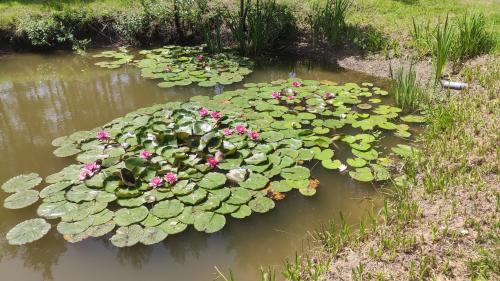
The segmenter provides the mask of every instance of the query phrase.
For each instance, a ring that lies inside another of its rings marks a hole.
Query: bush
[[[20,20],[18,27],[18,32],[25,33],[27,37],[33,46],[51,46],[55,43],[58,30],[57,24],[52,17],[36,17],[28,16]]]
[[[25,33],[28,39],[33,46],[44,47],[52,47],[60,45],[68,45],[75,49],[85,48],[91,40],[84,38],[79,39],[76,34],[84,34],[86,29],[92,20],[86,10],[67,9],[65,10],[59,11],[49,16],[28,16],[21,19],[18,28],[18,32]]]

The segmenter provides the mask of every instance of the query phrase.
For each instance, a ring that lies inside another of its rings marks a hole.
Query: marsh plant
[[[265,51],[278,46],[280,41],[290,41],[296,34],[296,20],[290,7],[272,0],[241,0],[238,9],[237,13],[234,8],[226,7],[225,17],[234,39],[237,41],[239,52],[245,55],[258,55]]]
[[[469,14],[467,13],[457,20],[457,29],[458,31],[456,39],[456,44],[454,54],[457,60],[462,61],[487,52],[493,47],[494,41],[491,34],[487,31],[485,18],[483,14]]]
[[[405,112],[414,112],[418,110],[420,105],[424,100],[425,95],[423,89],[419,85],[417,81],[417,77],[413,62],[412,62],[406,70],[402,65],[394,72],[392,66],[389,67],[390,71],[390,76],[394,81],[390,91],[396,105],[401,108]]]
[[[410,31],[412,47],[416,50],[419,57],[428,55],[432,55],[434,64],[435,74],[435,79],[438,80],[442,75],[447,62],[453,62],[455,67],[465,60],[489,52],[494,45],[494,40],[492,34],[487,31],[487,27],[484,15],[480,13],[467,13],[452,23],[447,16],[443,25],[439,22],[432,28],[429,21],[425,23],[417,23],[414,18],[412,28]]]
[[[349,0],[329,0],[325,1],[313,1],[310,15],[308,15],[308,22],[311,28],[314,44],[325,38],[331,43],[335,44],[339,44],[341,35],[346,29],[346,24],[345,19],[353,1]]]
[[[441,78],[447,61],[451,53],[454,39],[456,35],[454,30],[452,26],[450,25],[448,15],[447,15],[445,20],[444,25],[438,24],[435,29],[435,35],[434,58],[435,80],[436,82]]]
[[[411,42],[412,47],[417,51],[418,57],[422,57],[432,53],[433,47],[433,33],[430,26],[430,22],[428,21],[424,23],[418,23],[413,17],[412,24],[412,29],[410,30]]]

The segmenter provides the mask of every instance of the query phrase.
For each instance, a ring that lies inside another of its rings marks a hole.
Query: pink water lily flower
[[[90,163],[85,164],[83,169],[87,170],[91,173],[94,173],[99,171],[100,169],[100,165],[96,164],[98,163],[92,162]]]
[[[200,108],[198,112],[201,117],[204,117],[208,115],[209,113],[208,109],[203,107],[201,108]]]
[[[209,157],[207,160],[207,164],[208,166],[213,168],[216,167],[219,162],[215,157]]]
[[[88,170],[84,169],[82,169],[79,174],[79,179],[82,181],[86,179],[91,176],[92,173]]]
[[[109,135],[106,131],[102,130],[96,132],[96,136],[99,141],[104,141],[109,139]]]
[[[94,162],[90,163],[88,163],[84,165],[79,174],[79,179],[83,181],[84,180],[91,177],[100,170],[100,165]]]
[[[287,96],[288,100],[291,100],[295,98],[295,96],[291,95],[292,96]]]
[[[177,182],[177,176],[176,174],[172,172],[168,172],[165,176],[166,177],[164,177],[166,181],[168,184],[172,184],[176,182]]]
[[[335,97],[335,94],[334,94],[330,92],[326,92],[324,95],[324,99],[330,99]]]
[[[155,188],[159,187],[163,185],[163,179],[158,176],[154,176],[156,177],[151,178],[149,182],[149,186]]]
[[[245,126],[241,124],[237,124],[235,127],[235,130],[237,134],[241,135],[245,133],[246,132],[246,128]]]
[[[220,119],[221,117],[221,113],[217,111],[215,111],[211,113],[211,117],[216,120]]]
[[[139,156],[141,159],[148,160],[152,155],[152,153],[147,150],[141,150],[139,154]]]
[[[300,87],[301,85],[301,83],[296,81],[294,81],[294,83],[293,81],[291,85],[294,87]]]
[[[251,131],[249,134],[249,137],[253,140],[257,140],[259,137],[259,133],[258,135],[257,131],[253,131],[255,130]]]
[[[203,55],[199,55],[197,56],[196,57],[196,61],[201,62],[204,60],[204,56]]]
[[[231,129],[227,128],[226,127],[223,131],[223,134],[226,136],[232,135],[232,133],[233,133]]]
[[[279,92],[273,92],[271,96],[272,96],[273,99],[279,99],[281,97],[281,93]]]

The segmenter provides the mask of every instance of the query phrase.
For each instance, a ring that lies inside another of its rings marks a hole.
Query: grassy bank
[[[314,0],[302,1],[280,0],[261,0],[243,1],[244,7],[240,7],[241,1],[203,0],[108,0],[98,1],[66,0],[22,1],[2,0],[0,4],[0,48],[13,50],[34,48],[40,50],[67,48],[81,49],[94,46],[131,44],[136,45],[154,45],[170,43],[183,44],[196,44],[204,42],[218,50],[225,47],[242,48],[243,43],[247,45],[243,51],[249,54],[280,50],[289,47],[299,41],[314,45],[323,42],[329,43],[329,48],[343,49],[347,46],[360,52],[383,52],[387,55],[398,57],[423,46],[416,45],[411,35],[413,20],[418,24],[432,26],[449,14],[452,22],[469,13],[482,14],[486,22],[486,29],[498,43],[500,34],[500,2],[487,0],[471,1],[446,0],[442,1],[420,0],[411,1],[381,0]],[[494,54],[500,50],[499,43],[492,46]],[[241,21],[242,13],[246,19]]]

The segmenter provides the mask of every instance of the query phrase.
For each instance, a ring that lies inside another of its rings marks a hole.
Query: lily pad
[[[21,245],[33,242],[40,239],[46,235],[52,226],[43,219],[37,218],[35,219],[30,219],[18,224],[7,233],[6,237],[10,245]]]
[[[246,181],[240,183],[241,187],[253,190],[258,190],[262,189],[268,185],[269,179],[266,177],[256,173],[252,173],[248,178]]]
[[[141,207],[133,208],[123,208],[116,211],[115,215],[114,220],[118,226],[127,226],[135,223],[140,222],[146,218],[149,212],[147,208],[144,206],[139,206]]]
[[[24,208],[33,204],[38,201],[39,197],[39,195],[38,191],[34,190],[25,190],[23,191],[17,192],[13,194],[6,198],[3,205],[5,208],[12,209],[19,209]]]
[[[174,217],[182,213],[184,206],[179,200],[173,199],[175,200],[170,200],[162,201],[158,203],[152,208],[151,213],[156,216],[160,218],[169,218]]]
[[[211,212],[204,212],[195,217],[194,225],[195,229],[199,231],[203,231],[207,233],[213,233],[218,231],[223,228],[226,222],[225,216]]]
[[[283,178],[291,180],[300,180],[307,179],[310,177],[310,173],[309,169],[306,168],[301,166],[297,166],[290,168],[286,168],[282,170],[281,175]]]
[[[142,227],[138,225],[130,225],[132,226],[119,227],[114,235],[110,238],[111,243],[117,247],[130,247],[136,244],[143,239],[144,231]]]
[[[199,182],[198,183],[199,186],[206,189],[215,189],[220,187],[224,185],[226,181],[226,176],[223,174],[215,172],[211,172],[211,173],[206,174],[203,179]]]
[[[164,232],[161,228],[155,227],[146,227],[143,231],[143,235],[140,241],[142,244],[146,245],[150,245],[158,243],[164,240],[168,235],[168,234]]]
[[[353,179],[363,182],[369,182],[374,180],[374,177],[370,169],[366,167],[362,168],[356,168],[355,171],[350,171],[349,174]]]
[[[31,174],[25,174],[14,177],[10,179],[1,186],[2,190],[8,193],[12,193],[31,189],[38,185],[42,180],[38,174],[34,173],[29,173]]]
[[[273,200],[269,198],[265,197],[259,197],[250,201],[248,205],[252,211],[260,213],[265,213],[269,211],[275,207],[275,204]]]

